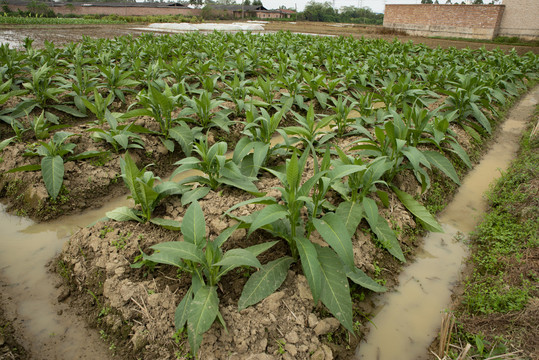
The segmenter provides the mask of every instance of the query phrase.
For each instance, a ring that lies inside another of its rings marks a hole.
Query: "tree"
[[[253,0],[252,5],[257,6],[263,6],[262,1],[260,0]]]
[[[473,4],[484,4],[483,1],[484,0],[474,0]]]
[[[252,5],[251,4],[251,1],[249,0],[244,0],[243,3],[243,5],[248,6]]]
[[[433,0],[421,0],[421,4],[433,4]]]
[[[337,15],[335,11],[332,6],[331,2],[318,3],[313,0],[310,0],[305,7],[303,14],[305,20],[312,21],[330,22],[335,21]]]

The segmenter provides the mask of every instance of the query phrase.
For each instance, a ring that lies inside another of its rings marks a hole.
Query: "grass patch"
[[[492,40],[482,39],[476,39],[456,37],[433,36],[428,38],[439,39],[457,41],[461,41],[479,43],[485,43],[506,45],[525,46],[535,47],[539,46],[539,41],[535,40],[533,41],[529,41],[523,40],[517,37],[505,37],[501,36],[497,37]]]

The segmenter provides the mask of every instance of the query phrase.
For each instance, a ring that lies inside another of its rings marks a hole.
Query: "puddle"
[[[67,305],[57,303],[58,290],[54,286],[56,280],[46,272],[46,264],[58,253],[70,234],[77,229],[76,222],[66,221],[37,225],[30,220],[6,214],[4,205],[0,205],[0,228],[2,229],[0,258],[3,295],[10,300],[6,305],[5,311],[14,319],[13,325],[24,338],[18,340],[29,353],[31,359],[108,359],[111,354],[96,332],[88,330],[83,321],[67,312]]]
[[[441,320],[441,313],[449,305],[451,289],[459,278],[462,263],[467,253],[463,244],[454,238],[460,239],[475,228],[486,208],[486,202],[483,195],[493,181],[506,169],[518,150],[520,137],[530,116],[539,102],[539,87],[537,87],[527,95],[509,112],[507,120],[503,124],[494,144],[478,165],[467,175],[454,199],[440,215],[438,219],[444,228],[445,234],[429,234],[425,239],[422,254],[419,254],[415,262],[406,267],[399,277],[399,287],[391,293],[380,295],[374,300],[378,308],[377,313],[372,320],[374,324],[365,340],[357,347],[355,359],[376,360],[409,360],[428,359],[427,349],[438,333]]]
[[[0,31],[0,45],[2,45],[6,44],[12,49],[16,49],[22,47],[23,41],[22,43],[22,39],[17,39],[20,37],[14,32],[9,30],[7,31]]]

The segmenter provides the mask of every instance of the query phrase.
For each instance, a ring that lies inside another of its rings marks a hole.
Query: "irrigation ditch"
[[[9,320],[23,335],[21,342],[32,358],[98,357],[139,358],[188,358],[195,350],[202,359],[352,358],[362,337],[379,353],[369,321],[379,322],[390,305],[381,306],[374,293],[416,282],[425,292],[431,282],[448,291],[458,272],[457,260],[449,260],[448,279],[398,279],[405,260],[416,265],[429,258],[442,270],[437,252],[453,245],[450,235],[422,241],[418,235],[426,229],[442,230],[421,202],[434,210],[446,203],[470,164],[478,159],[491,132],[496,132],[501,111],[537,77],[537,57],[478,50],[449,51],[393,41],[335,38],[318,39],[286,33],[264,35],[214,33],[205,35],[123,37],[110,40],[88,40],[59,49],[50,44],[40,51],[27,42],[23,51],[2,50],[9,63],[3,79],[1,193],[7,204],[2,210],[2,284]],[[448,211],[439,219],[447,232],[467,230],[447,217]],[[455,56],[460,60],[456,67],[439,69],[434,65]],[[413,351],[425,352],[431,340],[414,340]],[[537,88],[519,105],[537,102]],[[304,49],[305,40],[313,41],[313,48]],[[88,59],[84,55],[97,53],[101,58]],[[334,61],[325,55],[332,47]],[[46,267],[60,276],[47,274]]]

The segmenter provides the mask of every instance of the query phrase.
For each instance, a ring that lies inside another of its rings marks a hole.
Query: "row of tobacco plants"
[[[21,51],[0,45],[0,99],[2,192],[24,215],[56,217],[66,210],[82,207],[76,184],[87,181],[82,197],[98,203],[123,180],[135,205],[120,207],[106,214],[108,220],[133,222],[180,232],[180,241],[161,242],[145,249],[139,266],[171,265],[192,278],[175,312],[175,329],[186,329],[191,351],[196,355],[205,333],[216,320],[227,328],[219,309],[219,280],[236,268],[254,268],[237,303],[240,310],[260,302],[280,287],[293,263],[299,265],[307,280],[315,305],[320,301],[345,329],[354,334],[350,281],[374,292],[387,290],[355,265],[353,240],[359,228],[370,233],[376,245],[402,262],[406,261],[396,231],[382,214],[397,201],[428,231],[443,231],[421,202],[437,180],[459,184],[459,174],[472,165],[462,138],[480,142],[491,133],[501,109],[538,77],[538,56],[483,50],[432,49],[416,44],[363,39],[318,37],[285,33],[259,35],[214,33],[170,36],[143,35],[137,38],[89,39],[57,49],[52,42],[37,50],[28,38]],[[207,236],[206,221],[199,201],[212,192],[224,193],[232,187],[244,192],[243,199],[223,214],[234,223],[215,237]],[[255,231],[267,232],[273,241],[233,249],[223,245],[240,228],[248,239]],[[168,198],[177,198],[186,209],[177,220],[159,206]],[[262,264],[257,257],[278,243],[286,245],[286,255]],[[31,188],[42,187],[38,213],[24,206]],[[104,184],[92,185],[91,177],[104,166],[114,170]],[[272,190],[261,186],[261,178],[272,178],[277,185]],[[403,186],[403,176],[417,186]],[[312,242],[313,235],[323,240]]]

